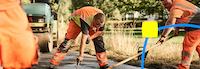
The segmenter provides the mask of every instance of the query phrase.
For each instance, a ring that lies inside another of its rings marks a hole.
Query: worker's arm
[[[79,52],[80,54],[78,58],[81,62],[83,60],[84,50],[86,46],[86,42],[89,37],[89,41],[97,37],[102,35],[103,33],[103,31],[98,31],[96,32],[90,37],[89,36],[89,35],[83,33],[82,35],[80,47],[80,51]]]
[[[168,19],[165,25],[166,26],[167,25],[171,25],[175,24],[176,20],[176,18],[172,17]],[[168,35],[172,30],[174,28],[166,28],[168,29],[164,29],[161,36],[168,36]]]
[[[166,39],[166,38],[170,32],[171,32],[173,28],[166,28],[168,29],[164,29],[158,42],[156,43],[158,44],[162,44]],[[166,23],[165,25],[170,25],[175,24],[176,18],[169,18]]]
[[[80,50],[79,53],[80,53],[79,57],[83,57],[84,53],[84,50],[86,46],[86,41],[89,35],[85,34],[82,34],[81,42],[80,46]]]
[[[89,29],[88,31],[89,27],[89,26],[84,20],[80,19],[81,25],[82,37],[81,38],[80,49],[79,53],[80,53],[78,57],[78,58],[81,62],[83,60],[84,50],[86,46],[86,42],[88,37],[89,37]]]
[[[166,23],[164,24],[167,25],[172,25],[176,23],[177,18],[181,18],[181,17],[183,13],[183,11],[181,10],[176,9],[171,11],[170,10],[170,14],[168,19]],[[166,38],[172,30],[174,28],[166,28],[168,29],[164,29],[158,42],[156,43],[158,44],[162,44],[166,39]]]

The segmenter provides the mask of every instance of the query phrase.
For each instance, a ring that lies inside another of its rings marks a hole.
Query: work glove
[[[166,41],[166,36],[161,36],[159,40],[158,40],[156,44],[161,44]]]

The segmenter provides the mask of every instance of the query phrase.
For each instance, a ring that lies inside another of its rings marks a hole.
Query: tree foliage
[[[113,15],[113,11],[117,9],[119,9],[120,13],[120,14],[124,14],[134,11],[144,12],[146,14],[151,14],[158,13],[162,15],[163,14],[163,10],[164,8],[162,6],[160,1],[158,0],[70,0],[70,4],[71,3],[73,4],[65,11],[69,13],[69,11],[73,12],[75,10],[80,8],[84,6],[94,6],[98,8],[99,8],[104,11],[104,13],[108,16]],[[200,0],[191,0],[192,3],[200,7]],[[60,0],[62,5],[65,6],[63,5],[68,5],[69,0]],[[23,3],[27,3],[30,0],[22,0],[25,2]],[[66,7],[65,8],[66,10]]]
[[[197,6],[200,7],[200,0],[188,0]]]
[[[73,5],[75,9],[77,9],[84,6],[88,6],[89,5],[94,6],[103,10],[107,15],[111,15],[113,10],[117,9],[115,8],[119,9],[121,14],[124,14],[129,12],[134,11],[144,12],[148,14],[161,13],[163,9],[161,5],[160,1],[156,0],[72,0]]]

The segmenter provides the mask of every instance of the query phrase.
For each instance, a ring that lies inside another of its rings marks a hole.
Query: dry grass
[[[156,48],[150,51],[146,59],[145,66],[151,69],[175,69],[177,64],[180,62],[181,58],[181,54],[182,46],[183,36],[177,36],[179,37],[175,37],[164,43],[163,45]],[[105,46],[107,50],[108,56],[111,59],[116,61],[120,61],[125,59],[131,56],[132,56],[137,53],[137,49],[136,45],[138,42],[139,46],[143,46],[143,44],[144,38],[137,37],[138,35],[133,36],[133,34],[124,34],[123,32],[119,32],[116,34],[105,34],[104,36]],[[200,64],[198,61],[198,56],[196,52],[193,58],[194,62],[192,62],[191,68],[194,69],[200,68],[200,66],[197,64]],[[93,46],[88,46],[86,50],[89,54],[95,55],[95,52]],[[129,62],[128,63],[128,64],[138,66],[140,66],[140,61],[133,60]],[[157,40],[157,38],[153,38],[155,39],[149,39],[148,45],[152,46]]]

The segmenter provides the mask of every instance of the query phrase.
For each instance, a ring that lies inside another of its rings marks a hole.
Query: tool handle
[[[107,69],[112,69],[114,67],[118,66],[127,62],[135,58],[136,57],[137,57],[143,53],[141,52],[137,54],[122,61],[118,63],[114,64],[108,67],[110,68]],[[160,46],[160,44],[157,44],[149,48],[144,52],[146,52],[153,49],[158,46]]]

